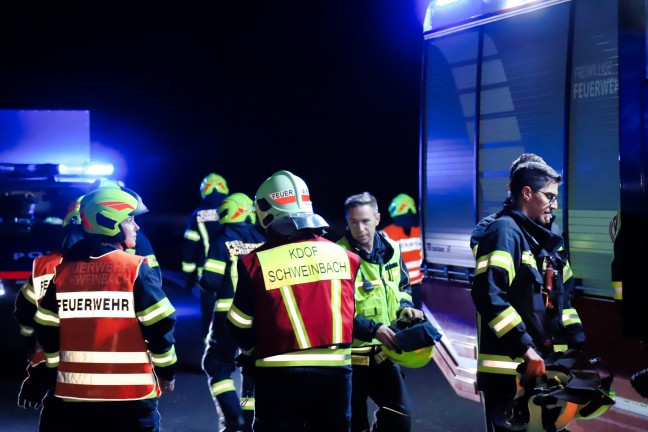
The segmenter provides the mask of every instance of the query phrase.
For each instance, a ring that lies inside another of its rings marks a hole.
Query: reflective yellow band
[[[623,296],[622,281],[612,281],[612,286],[614,290],[614,300],[618,301],[623,299]]]
[[[204,270],[223,275],[225,274],[226,264],[225,262],[219,260],[211,259],[207,259],[204,266]]]
[[[351,364],[351,348],[339,348],[333,349],[321,348],[319,349],[311,349],[269,357],[256,360],[256,366],[263,367],[288,367],[311,366],[345,366]]]
[[[574,324],[582,324],[578,314],[576,310],[573,308],[568,308],[570,309],[565,309],[563,310],[562,319],[564,325],[566,326]]]
[[[184,238],[191,241],[196,241],[196,242],[200,240],[200,236],[198,232],[191,230],[186,230],[184,234]]]
[[[567,282],[569,279],[573,277],[573,273],[571,269],[571,267],[568,261],[567,261],[563,269],[563,283]]]
[[[226,379],[215,383],[210,386],[211,392],[214,397],[226,392],[236,392],[236,388],[233,379]]]
[[[520,316],[515,309],[511,306],[510,306],[488,323],[489,325],[495,333],[498,338],[500,338],[510,331],[513,328],[517,325],[523,321]]]
[[[342,341],[343,328],[341,307],[342,301],[342,288],[340,280],[331,280],[331,310],[332,314],[333,334],[332,339],[333,343],[341,343]]]
[[[243,397],[241,400],[241,407],[243,411],[254,411],[255,409],[255,399],[256,398],[252,397],[247,398]]]
[[[495,251],[487,255],[480,257],[477,261],[475,271],[475,276],[486,272],[490,266],[500,267],[507,271],[510,285],[515,277],[515,273],[514,264],[511,256],[508,252],[500,251]]]
[[[253,323],[253,318],[248,315],[243,313],[233,304],[230,309],[228,313],[228,320],[234,325],[239,328],[243,329],[247,329],[252,327]]]
[[[196,269],[196,265],[197,264],[193,263],[182,262],[182,271],[185,273],[193,273]]]
[[[219,312],[227,312],[229,311],[231,307],[233,302],[233,298],[228,298],[230,299],[218,299],[215,304],[214,311]]]
[[[300,349],[310,348],[311,344],[295,297],[291,286],[286,286],[281,288],[280,289],[281,295],[292,326],[298,344]]]
[[[530,251],[523,251],[521,255],[521,261],[522,263],[530,266],[537,270],[536,260]]]
[[[483,354],[479,352],[478,356],[477,369],[478,372],[494,373],[497,374],[512,375],[516,375],[518,365],[522,363],[524,359],[518,358],[514,360],[507,356]]]

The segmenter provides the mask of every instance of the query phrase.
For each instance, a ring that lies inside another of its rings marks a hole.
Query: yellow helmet
[[[398,216],[404,215],[408,213],[417,214],[417,207],[414,199],[410,196],[406,194],[401,193],[394,198],[391,202],[388,208],[389,213],[391,218]]]
[[[393,351],[382,345],[381,348],[382,352],[393,362],[409,368],[419,368],[428,364],[433,357],[434,349],[433,345],[410,351],[404,351],[400,353]]]
[[[91,234],[96,234],[110,236],[116,236],[121,233],[120,224],[131,216],[135,216],[147,212],[148,210],[138,195],[131,191],[125,191],[120,188],[106,187],[101,187],[85,195],[81,201],[80,211],[82,224],[85,232]]]
[[[605,413],[614,403],[615,392],[611,387],[612,375],[604,371],[602,376],[596,368],[601,365],[600,359],[593,359],[583,364],[579,358],[582,353],[577,350],[569,350],[564,353],[553,353],[545,360],[546,374],[533,382],[524,384],[522,376],[525,364],[518,367],[518,374],[516,378],[517,393],[505,411],[506,425],[513,430],[524,430],[530,432],[543,432],[547,430],[563,431],[573,419],[593,419]]]
[[[401,317],[389,327],[394,331],[399,347],[403,350],[399,353],[389,349],[383,345],[381,347],[382,352],[395,363],[410,368],[418,368],[427,365],[432,358],[434,351],[433,347],[436,341],[440,340],[442,337],[441,333],[426,319],[413,319]]]
[[[78,197],[75,201],[71,202],[65,215],[63,221],[63,227],[70,225],[80,225],[81,223],[80,211],[81,201],[84,196]]]
[[[210,173],[202,180],[200,188],[200,192],[202,197],[204,198],[211,194],[215,191],[222,194],[228,195],[229,191],[226,180],[221,176],[214,173]]]
[[[242,193],[233,193],[224,199],[220,206],[218,207],[219,223],[221,224],[234,223],[240,223],[249,220],[253,224],[255,221],[254,208],[253,201],[246,195]]]

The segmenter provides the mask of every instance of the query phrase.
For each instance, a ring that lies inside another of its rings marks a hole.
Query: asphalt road
[[[162,432],[197,432],[218,431],[217,416],[208,388],[206,377],[200,369],[200,361],[203,350],[203,339],[200,333],[200,322],[197,292],[191,293],[181,288],[180,275],[174,272],[165,271],[165,289],[176,309],[179,318],[176,333],[176,349],[179,361],[175,392],[164,395],[160,400],[161,428]],[[413,432],[460,432],[485,431],[480,404],[457,396],[447,382],[434,362],[420,369],[403,369],[413,405]],[[11,301],[1,301],[0,306],[0,319],[3,329],[0,339],[2,350],[3,365],[0,378],[0,431],[15,432],[32,432],[38,429],[38,411],[22,409],[16,405],[16,398],[24,373],[21,345],[17,324],[13,321]]]

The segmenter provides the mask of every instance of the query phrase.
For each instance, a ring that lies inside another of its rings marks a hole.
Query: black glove
[[[241,368],[241,374],[246,375],[253,376],[255,368],[255,360],[251,355],[241,353],[241,354],[237,356],[235,361],[237,366]]]
[[[648,367],[635,373],[631,376],[630,381],[633,388],[644,398],[648,398]]]
[[[43,400],[51,386],[51,378],[45,363],[44,362],[34,366],[28,366],[27,371],[28,375],[22,383],[19,393],[17,402],[19,407],[37,409],[41,408]]]

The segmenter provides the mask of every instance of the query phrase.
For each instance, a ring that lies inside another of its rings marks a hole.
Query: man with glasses
[[[581,347],[585,340],[581,322],[570,301],[573,284],[572,273],[568,263],[561,236],[548,230],[557,206],[558,188],[562,180],[562,176],[545,163],[531,161],[520,164],[512,174],[510,186],[511,196],[510,202],[496,219],[487,226],[475,251],[476,259],[475,275],[471,294],[478,313],[479,349],[477,375],[478,389],[482,391],[486,421],[488,431],[505,431],[513,428],[505,414],[506,408],[516,394],[516,377],[518,364],[525,362],[523,380],[534,382],[536,378],[546,374],[544,358],[552,352]]]

